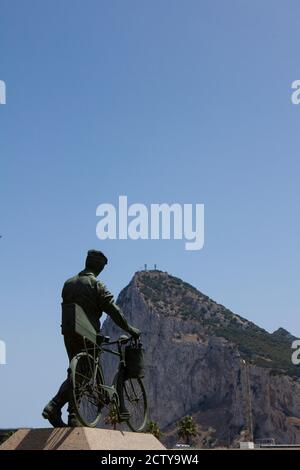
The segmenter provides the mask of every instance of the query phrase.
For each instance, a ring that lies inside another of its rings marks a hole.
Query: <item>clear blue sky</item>
[[[300,336],[299,300],[299,144],[300,106],[291,105],[291,82],[300,78],[299,39],[299,1],[167,0],[89,0],[84,2],[75,0],[0,0],[0,78],[7,84],[7,104],[0,106],[0,232],[3,237],[0,241],[0,338],[7,343],[7,365],[0,367],[0,427],[21,426],[46,426],[39,413],[64,377],[67,363],[60,334],[60,293],[63,281],[81,269],[87,248],[103,249],[110,261],[103,279],[115,295],[129,282],[134,272],[147,262],[182,278],[214,299],[270,331],[282,326]],[[103,202],[117,203],[119,194],[127,195],[130,203],[205,203],[205,248],[198,252],[185,251],[183,241],[99,241],[96,237],[96,206]]]

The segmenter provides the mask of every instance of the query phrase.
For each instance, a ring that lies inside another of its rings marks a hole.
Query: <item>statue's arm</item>
[[[130,325],[124,315],[121,309],[115,304],[113,295],[100,283],[99,288],[100,292],[99,293],[101,297],[102,308],[105,313],[110,316],[116,325],[133,336],[138,337],[140,334],[139,330]]]

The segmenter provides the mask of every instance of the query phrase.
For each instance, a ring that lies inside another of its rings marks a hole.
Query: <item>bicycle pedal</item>
[[[119,418],[120,416],[120,421],[128,421],[131,416],[132,415],[128,412],[123,412],[125,413],[120,413]]]

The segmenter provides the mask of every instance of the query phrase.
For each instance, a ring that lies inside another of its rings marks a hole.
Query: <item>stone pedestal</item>
[[[165,448],[153,435],[144,433],[137,433],[85,427],[69,428],[60,428],[20,429],[0,446],[0,450],[164,450]]]

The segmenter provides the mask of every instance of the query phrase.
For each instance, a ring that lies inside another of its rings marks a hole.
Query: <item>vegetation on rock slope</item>
[[[235,314],[223,306],[219,304],[200,292],[194,287],[180,279],[163,272],[155,270],[156,271],[142,271],[136,274],[136,282],[140,291],[149,307],[162,315],[176,317],[185,321],[198,322],[200,328],[211,334],[220,336],[237,346],[242,356],[254,364],[272,369],[273,374],[285,372],[291,375],[300,376],[300,368],[291,364],[291,344],[293,336],[281,328],[272,334],[240,316]]]

